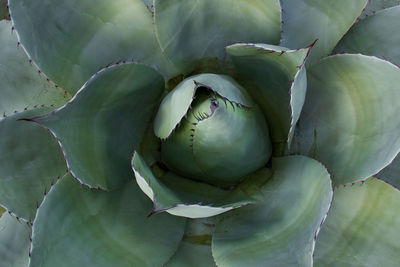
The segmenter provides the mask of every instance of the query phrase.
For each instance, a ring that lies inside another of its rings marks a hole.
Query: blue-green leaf
[[[148,166],[136,151],[132,160],[132,167],[135,173],[136,180],[143,193],[147,195],[153,202],[153,209],[148,212],[157,213],[165,211],[173,215],[191,218],[201,218],[214,216],[230,210],[250,204],[254,201],[241,191],[236,189],[232,191],[219,189],[220,188],[204,183],[195,181],[176,175],[170,171],[161,177],[156,177]]]
[[[1,216],[0,221],[0,265],[3,267],[24,267],[28,266],[29,256],[31,229],[30,225],[25,222],[18,221],[16,218],[10,215],[6,212]]]
[[[45,73],[57,84],[71,93],[75,93],[92,74],[111,63],[134,60],[148,64],[160,70],[167,78],[177,74],[174,69],[162,54],[154,34],[152,15],[141,0],[100,0],[96,1],[88,0],[73,1],[67,0],[46,0],[42,1],[20,0],[9,0],[10,13],[21,43],[38,67]]]
[[[328,57],[308,69],[308,91],[296,137],[297,141],[293,147],[296,152],[315,158],[324,164],[331,173],[334,184],[341,184],[370,177],[378,172],[391,162],[400,150],[400,141],[398,133],[400,132],[400,105],[400,69],[394,65],[375,57],[345,54]]]
[[[165,267],[184,267],[191,266],[212,267],[216,267],[212,254],[211,247],[211,241],[213,232],[215,228],[215,220],[208,218],[206,219],[188,220],[186,226],[185,233],[181,242],[178,249],[170,260],[166,263]]]
[[[247,266],[251,267],[266,266],[311,266],[314,241],[314,237],[329,208],[332,197],[331,181],[325,168],[318,162],[309,158],[301,156],[291,156],[287,157],[274,158],[272,162],[273,173],[271,178],[254,193],[259,203],[238,209],[219,216],[217,220],[216,227],[212,242],[212,250],[217,265],[222,267]]]
[[[161,47],[170,60],[186,75],[193,71],[200,72],[227,72],[225,64],[226,60],[224,46],[237,42],[254,42],[278,44],[280,34],[280,6],[278,0],[200,0],[155,0],[154,20],[156,33]]]
[[[332,206],[317,238],[314,258],[316,267],[335,267],[350,266],[355,267],[362,266],[366,267],[385,266],[398,266],[400,262],[400,236],[399,232],[400,224],[400,191],[380,180],[374,178],[370,178],[363,182],[343,185],[335,188]]]
[[[290,144],[294,132],[295,126],[300,116],[306,93],[307,83],[306,76],[306,72],[304,64],[312,46],[296,50],[292,50],[282,47],[263,44],[235,44],[227,47],[227,52],[232,58],[235,68],[235,77],[248,91],[261,108],[269,124],[271,133],[271,140],[274,145],[275,153],[279,154],[279,150],[284,149],[286,144]]]
[[[12,29],[12,22],[4,20],[0,22],[0,56],[1,60],[0,69],[0,78],[1,82],[0,91],[0,115],[9,114],[15,111],[21,111],[25,108],[32,108],[37,105],[52,105],[56,107],[60,106],[70,99],[70,94],[47,80],[44,76],[39,74],[37,68],[30,63],[28,58],[22,47],[18,46],[18,42],[16,34]]]
[[[31,266],[58,266],[62,267],[79,266],[116,266],[120,267],[139,266],[162,266],[173,254],[176,250],[184,232],[185,219],[165,214],[160,214],[148,217],[148,211],[152,207],[151,203],[132,180],[124,188],[109,192],[99,191],[82,186],[69,175],[62,179],[51,189],[39,209],[33,225],[31,260]]]
[[[358,22],[354,26],[344,37],[335,49],[334,53],[341,53],[345,52],[350,53],[359,53],[367,55],[376,56],[388,60],[395,64],[400,65],[400,49],[398,49],[400,42],[400,34],[399,30],[400,26],[400,6],[394,7],[382,10],[373,15]]]
[[[400,188],[400,157],[398,154],[395,159],[386,167],[377,174],[375,176],[398,188]]]
[[[33,119],[50,129],[62,145],[70,172],[83,183],[93,187],[99,187],[105,189],[114,189],[121,186],[134,176],[130,166],[131,155],[138,147],[160,100],[160,96],[164,89],[164,81],[161,75],[152,68],[138,64],[128,63],[117,65],[104,69],[92,77],[70,102],[61,108],[45,116]]]
[[[50,187],[58,178],[65,174],[67,168],[60,148],[56,141],[51,134],[36,123],[22,120],[21,119],[44,114],[52,110],[51,108],[39,108],[11,115],[0,120],[0,204],[15,215],[31,222],[35,216],[37,207],[42,202],[44,194],[48,191]]]
[[[363,19],[369,16],[374,14],[379,11],[383,9],[389,8],[400,4],[400,0],[369,0],[367,5],[362,13],[362,14],[359,19]]]
[[[282,35],[280,45],[286,47],[294,49],[298,48],[305,47],[314,41],[318,40],[311,52],[309,60],[307,62],[308,65],[316,62],[320,59],[330,54],[338,42],[348,30],[355,22],[367,3],[367,0],[281,0],[282,10]]]

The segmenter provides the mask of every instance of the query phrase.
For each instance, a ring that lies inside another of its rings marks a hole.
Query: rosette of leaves
[[[0,111],[0,203],[2,216],[0,220],[0,266],[378,266],[398,266],[400,262],[400,191],[395,187],[400,185],[397,155],[400,150],[400,10],[399,1],[367,0],[145,0],[50,1],[10,0],[1,2],[0,43]]]

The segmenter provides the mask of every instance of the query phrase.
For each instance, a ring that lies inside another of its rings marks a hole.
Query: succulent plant
[[[400,191],[400,159],[396,158],[400,148],[400,1],[366,0],[101,0],[42,0],[0,0],[0,110],[3,115],[0,122],[0,266],[343,266],[400,266]]]

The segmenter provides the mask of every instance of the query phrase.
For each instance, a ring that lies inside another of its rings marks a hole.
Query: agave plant
[[[46,1],[2,0],[0,30],[0,110],[3,115],[0,121],[0,205],[4,207],[0,221],[0,266],[333,266],[400,266],[400,192],[399,161],[396,156],[400,150],[400,1],[366,0],[99,0],[51,0]]]

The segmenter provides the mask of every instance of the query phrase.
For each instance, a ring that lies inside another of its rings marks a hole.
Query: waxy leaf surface
[[[151,68],[140,64],[128,63],[112,66],[101,71],[92,77],[72,100],[61,108],[45,116],[33,119],[50,129],[62,145],[69,169],[76,179],[92,187],[99,187],[105,189],[114,189],[121,186],[134,176],[130,166],[130,159],[133,152],[139,145],[154,113],[164,88],[164,81],[161,75]]]
[[[67,168],[60,148],[56,141],[50,133],[34,122],[19,120],[44,114],[52,110],[51,108],[37,108],[8,116],[0,120],[0,205],[4,206],[7,210],[24,219],[30,221],[34,219],[37,207],[42,201],[44,195],[58,178],[65,174]]]
[[[400,249],[400,236],[399,232],[400,224],[400,191],[384,182],[374,178],[370,178],[364,182],[358,182],[354,184],[349,184],[335,188],[334,199],[326,221],[323,225],[317,239],[314,258],[316,267],[322,267],[363,266],[367,267],[384,266],[398,266],[400,259],[399,253]]]
[[[400,51],[399,47],[400,41],[400,36],[399,32],[400,24],[400,6],[396,6],[388,9],[382,10],[373,15],[362,20],[355,24],[349,32],[348,32],[335,49],[335,53],[341,53],[345,52],[350,53],[359,53],[374,56],[385,59],[400,66]]]
[[[86,0],[75,1],[65,0],[47,0],[41,1],[19,0],[10,0],[10,11],[15,28],[19,35],[21,44],[25,47],[29,55],[38,66],[45,73],[56,83],[71,93],[75,93],[92,74],[109,64],[127,60],[132,60],[142,62],[157,68],[167,77],[175,75],[174,70],[162,54],[155,37],[153,27],[152,15],[141,0],[115,0],[111,1],[105,0],[96,1]]]
[[[315,235],[329,208],[332,197],[331,183],[328,172],[319,162],[303,156],[287,156],[289,157],[274,158],[272,162],[273,173],[271,178],[255,193],[258,203],[223,214],[217,218],[216,227],[212,242],[212,250],[217,265],[222,267],[245,266],[311,266],[314,240]]]
[[[106,192],[99,190],[89,189],[81,185],[69,175],[59,181],[48,194],[40,208],[33,224],[33,235],[31,265],[36,266],[122,266],[162,266],[174,253],[183,235],[185,220],[168,214],[160,214],[148,217],[148,211],[152,207],[151,203],[138,187],[134,181],[129,182],[124,188],[110,192]]]
[[[348,55],[344,54],[329,57],[308,68],[308,90],[296,138],[297,140],[292,147],[295,151],[314,158],[324,164],[332,175],[333,183],[337,185],[370,177],[378,172],[391,162],[400,150],[400,140],[398,136],[400,129],[400,105],[400,69],[394,65],[378,58],[360,55]]]
[[[18,43],[16,34],[12,29],[12,22],[4,20],[0,22],[0,56],[1,60],[0,69],[0,78],[1,82],[0,93],[0,115],[13,113],[15,111],[21,111],[25,108],[32,108],[33,106],[48,105],[60,106],[70,99],[70,94],[46,80],[44,76],[39,73],[37,68],[30,63],[28,58],[22,47],[17,45]]]
[[[236,42],[258,42],[275,44],[279,43],[280,29],[280,6],[278,0],[221,0],[217,1],[211,0],[155,0],[154,14],[155,30],[161,47],[167,56],[182,73],[187,74],[196,71],[226,72],[226,61],[225,46]]]
[[[10,215],[6,212],[1,216],[0,221],[0,261],[2,267],[24,267],[28,266],[29,258],[30,241],[31,231],[31,227],[25,222],[18,221],[16,218]]]
[[[286,47],[295,49],[305,47],[316,40],[318,40],[311,52],[307,65],[314,63],[323,57],[329,55],[342,37],[355,22],[367,3],[367,0],[281,0],[282,10],[282,35],[280,45]]]
[[[261,108],[267,120],[270,127],[272,142],[275,147],[275,154],[283,149],[285,144],[290,144],[294,131],[296,122],[299,118],[305,98],[307,85],[306,72],[304,64],[312,46],[297,50],[292,50],[282,47],[263,44],[235,44],[227,47],[227,52],[231,56],[235,66],[235,77],[248,91]]]

